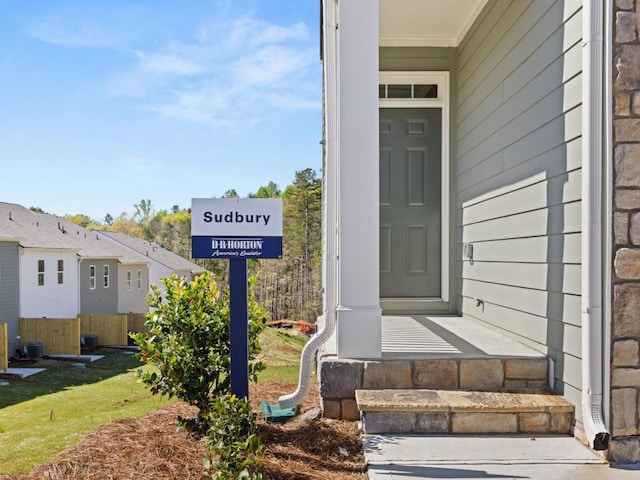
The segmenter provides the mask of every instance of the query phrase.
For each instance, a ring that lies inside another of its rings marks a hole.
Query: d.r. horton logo
[[[235,238],[231,239],[225,238],[211,238],[212,257],[243,257],[260,256],[262,252],[264,241],[257,238]]]

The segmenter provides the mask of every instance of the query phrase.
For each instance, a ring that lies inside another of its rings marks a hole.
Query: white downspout
[[[604,86],[603,90],[604,98],[604,160],[603,165],[607,166],[603,174],[604,210],[604,245],[603,250],[604,254],[603,271],[603,346],[611,345],[612,319],[612,269],[609,262],[613,251],[613,240],[612,235],[606,232],[613,232],[613,171],[611,167],[613,163],[613,78],[612,74],[613,68],[612,46],[613,32],[613,0],[604,0],[604,38],[609,40],[604,42]],[[603,397],[603,412],[606,426],[610,425],[610,415],[611,399],[609,395]],[[611,366],[611,348],[604,348],[603,366]],[[611,379],[609,374],[604,374],[603,391],[610,392]]]
[[[325,202],[325,249],[324,272],[324,321],[321,329],[306,344],[301,355],[299,383],[295,392],[279,397],[280,408],[290,408],[298,406],[308,394],[311,383],[311,371],[317,350],[333,335],[336,325],[337,259],[337,166],[338,152],[337,65],[337,16],[335,0],[323,0],[324,51],[325,99],[324,109],[326,113],[325,164],[325,182],[324,186]]]
[[[610,435],[603,421],[602,409],[603,385],[603,325],[602,304],[603,258],[608,258],[602,254],[602,185],[603,173],[602,164],[605,157],[602,139],[604,134],[603,123],[603,26],[604,2],[597,0],[588,0],[583,3],[583,56],[582,85],[583,90],[582,119],[582,289],[582,405],[584,429],[590,446],[596,450],[604,450],[608,448]]]

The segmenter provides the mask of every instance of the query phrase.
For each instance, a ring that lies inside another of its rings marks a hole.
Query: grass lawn
[[[37,465],[53,458],[64,449],[78,442],[84,434],[101,425],[120,418],[142,416],[169,401],[161,397],[152,396],[144,385],[138,382],[135,372],[141,365],[134,356],[115,349],[102,349],[95,353],[105,357],[82,368],[72,366],[70,362],[42,362],[47,370],[21,381],[10,381],[8,386],[0,386],[0,474],[14,475],[28,472]],[[267,365],[267,369],[260,374],[260,380],[275,380],[294,383],[298,381],[300,352],[307,338],[268,329],[262,336],[262,359]]]
[[[264,331],[260,338],[262,351],[260,359],[268,366],[259,376],[259,381],[265,381],[270,380],[294,383],[298,382],[300,356],[303,348],[308,339],[295,333],[269,328]]]
[[[46,371],[20,381],[11,381],[9,386],[0,387],[0,473],[7,474],[27,473],[36,465],[52,458],[63,449],[78,442],[85,433],[100,425],[119,418],[142,416],[167,401],[151,395],[145,386],[137,382],[134,371],[141,365],[135,358],[120,351],[104,349],[96,353],[106,356],[82,369],[65,362],[55,365],[45,365]]]

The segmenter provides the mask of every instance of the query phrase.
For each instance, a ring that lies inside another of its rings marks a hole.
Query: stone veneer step
[[[422,389],[416,390],[386,389],[384,390],[356,390],[356,400],[363,424],[363,428],[366,433],[457,433],[465,434],[480,433],[537,433],[569,434],[573,423],[574,406],[560,395],[549,393],[496,392],[438,390]]]
[[[356,421],[360,417],[355,400],[355,390],[410,389],[501,391],[535,392],[548,387],[548,359],[543,356],[539,357],[471,358],[454,358],[399,360],[367,360],[363,361],[328,357],[323,358],[320,364],[320,392],[324,417]]]

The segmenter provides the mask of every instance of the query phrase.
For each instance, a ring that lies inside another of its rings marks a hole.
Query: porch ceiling
[[[379,46],[457,46],[464,37],[488,0],[379,0]]]

